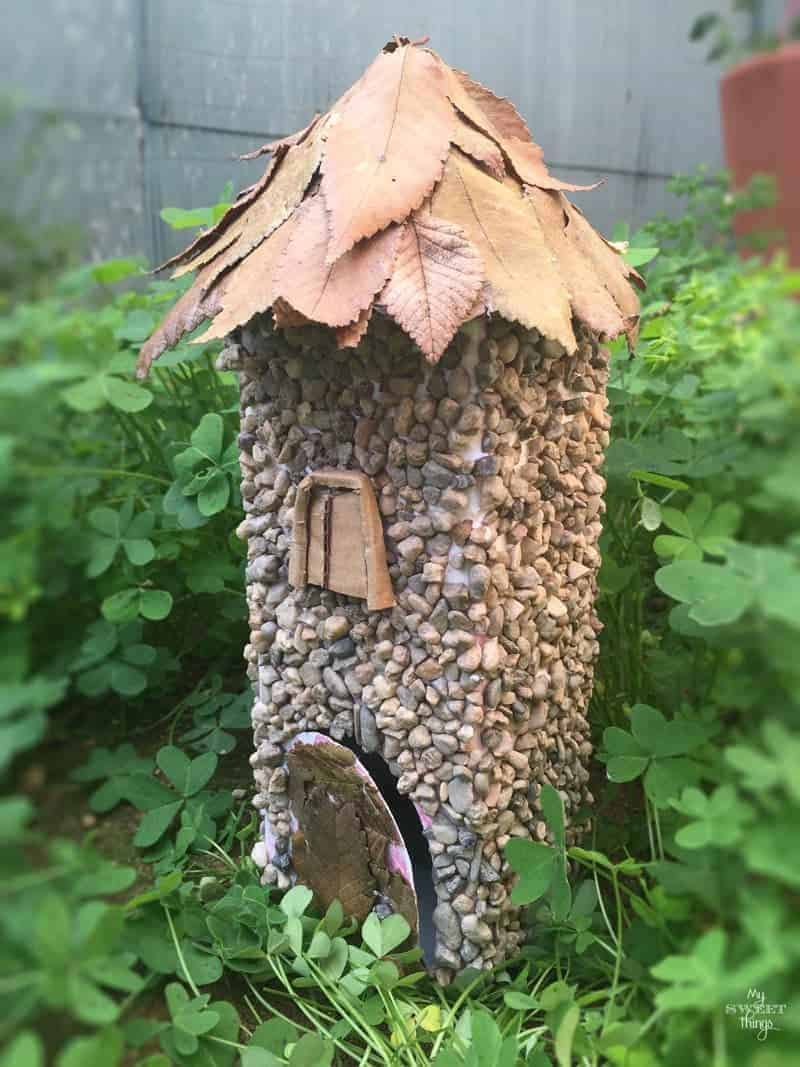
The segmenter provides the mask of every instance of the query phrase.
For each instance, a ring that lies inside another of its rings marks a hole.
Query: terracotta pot
[[[778,199],[773,207],[739,215],[737,233],[744,235],[760,230],[781,230],[786,244],[791,264],[800,267],[800,100],[800,43],[789,43],[773,52],[758,54],[735,66],[724,75],[721,82],[721,116],[726,159],[736,187],[744,186],[757,173],[772,174],[776,179]]]

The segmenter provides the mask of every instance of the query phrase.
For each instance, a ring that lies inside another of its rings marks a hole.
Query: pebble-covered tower
[[[399,910],[416,922],[413,876],[397,823],[362,764],[380,761],[401,797],[411,798],[428,848],[435,940],[427,956],[442,982],[465,965],[490,966],[513,952],[522,937],[503,849],[511,836],[547,837],[538,797],[543,782],[561,791],[568,819],[586,801],[590,744],[586,715],[600,628],[594,608],[604,484],[600,469],[608,440],[606,340],[635,330],[638,303],[630,283],[642,281],[563,194],[577,188],[551,177],[524,122],[511,104],[448,66],[424,45],[396,38],[331,109],[297,134],[259,149],[271,157],[263,178],[240,195],[221,221],[170,263],[180,273],[198,271],[193,285],[142,350],[142,374],[163,350],[209,317],[214,320],[202,339],[227,337],[220,366],[240,372],[242,493],[246,516],[238,531],[248,542],[247,588],[251,634],[245,653],[253,688],[255,805],[264,815],[264,842],[254,850],[267,882],[285,887],[298,877],[313,886],[321,903],[338,895],[353,914]]]

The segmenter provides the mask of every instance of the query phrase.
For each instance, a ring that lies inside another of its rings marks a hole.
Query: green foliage
[[[716,12],[707,12],[697,16],[691,27],[689,35],[691,41],[713,40],[706,57],[709,62],[724,60],[729,63],[735,63],[754,53],[772,50],[788,40],[800,39],[800,19],[796,19],[779,34],[767,29],[772,13],[768,12],[765,0],[732,0],[732,8],[738,19],[732,20]],[[746,28],[739,33],[742,24]]]
[[[520,878],[512,893],[512,900],[518,904],[528,904],[548,894],[554,919],[563,920],[568,916],[572,900],[567,874],[565,829],[563,800],[560,794],[547,782],[541,787],[540,800],[541,808],[554,841],[554,847],[538,842],[520,838],[512,839],[506,847],[506,856],[513,869],[519,873]]]
[[[238,470],[238,453],[235,439],[224,447],[224,425],[222,417],[216,413],[206,413],[192,434],[190,447],[174,457],[174,463],[178,476],[171,490],[170,504],[179,491],[184,497],[195,497],[197,512],[202,516],[208,518],[220,512],[227,506],[235,487],[235,477]],[[185,514],[184,507],[176,505],[173,513],[178,515],[179,523],[184,524],[181,517]]]
[[[237,388],[234,376],[213,370],[213,347],[181,345],[144,385],[131,380],[139,346],[185,285],[146,279],[137,260],[119,260],[71,271],[53,283],[47,296],[31,303],[18,302],[0,326],[0,491],[3,497],[0,548],[0,678],[11,686],[0,724],[9,733],[3,756],[35,743],[44,728],[44,710],[68,692],[82,698],[138,700],[143,708],[153,693],[174,703],[186,700],[185,671],[200,660],[223,671],[233,670],[243,635],[242,547],[231,536],[239,515],[236,433]],[[230,733],[216,743],[231,745]]]
[[[648,502],[657,508],[660,521],[674,533],[657,536],[652,547],[659,556],[672,557],[677,560],[702,560],[704,555],[724,556],[726,545],[736,531],[740,518],[740,508],[732,501],[725,501],[713,508],[710,493],[701,493],[694,496],[684,511],[665,505],[662,509],[653,501]],[[656,529],[658,524],[651,521],[650,529]]]
[[[615,726],[606,727],[603,736],[604,750],[599,756],[607,763],[607,774],[610,781],[622,783],[643,776],[645,791],[650,801],[658,807],[663,807],[684,786],[695,782],[703,775],[705,768],[700,762],[687,757],[699,750],[708,735],[708,728],[696,722],[678,718],[669,721],[656,709],[644,704],[637,704],[630,710],[631,732]]]
[[[213,226],[224,214],[230,206],[233,190],[232,183],[228,182],[218,203],[210,207],[186,210],[172,207],[161,209],[160,216],[172,229],[178,230],[199,227],[206,228]]]
[[[0,548],[0,610],[7,621],[0,646],[0,747],[7,762],[41,742],[50,708],[53,739],[71,738],[77,721],[120,722],[69,776],[86,791],[90,817],[138,813],[134,840],[149,871],[134,889],[135,870],[38,829],[34,804],[20,794],[0,801],[0,863],[9,873],[0,898],[0,1064],[85,1064],[299,1066],[337,1063],[449,1067],[576,1065],[790,1067],[797,1053],[797,1020],[788,1010],[763,1044],[728,1011],[759,989],[769,1004],[790,1004],[800,970],[799,708],[800,556],[800,368],[800,279],[781,265],[734,259],[729,226],[736,210],[762,195],[731,196],[722,178],[677,179],[673,189],[691,200],[685,215],[614,235],[648,274],[636,359],[615,344],[608,390],[613,419],[598,607],[604,626],[590,718],[605,781],[593,781],[592,830],[577,846],[565,826],[562,797],[546,783],[533,801],[547,828],[546,842],[510,838],[504,854],[520,877],[512,896],[532,934],[516,959],[490,973],[469,970],[444,991],[431,985],[403,918],[370,916],[359,930],[336,902],[321,916],[307,888],[266,889],[248,856],[256,821],[215,781],[248,718],[249,695],[238,684],[242,621],[241,552],[229,536],[237,521],[235,380],[212,369],[212,349],[182,344],[138,387],[130,379],[138,345],[183,286],[149,281],[135,261],[120,260],[71,272],[41,300],[18,304],[0,327],[0,487],[4,504]],[[165,742],[138,731],[155,716]]]
[[[81,872],[71,885],[59,888],[47,883],[35,887],[34,900],[24,900],[22,895],[14,897],[15,908],[0,910],[0,957],[4,979],[0,991],[2,1006],[1,1036],[45,1008],[67,1013],[82,1023],[102,1026],[116,1021],[120,1008],[113,994],[118,991],[133,993],[140,989],[143,979],[133,969],[137,954],[123,949],[123,912],[100,900],[81,898],[120,891],[132,883],[133,871],[97,861],[95,857],[61,847],[56,850],[62,870]],[[11,894],[27,882],[25,878],[10,881]]]

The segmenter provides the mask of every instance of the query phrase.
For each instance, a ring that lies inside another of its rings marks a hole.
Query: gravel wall
[[[604,483],[599,471],[608,439],[606,404],[607,354],[582,324],[575,324],[580,347],[575,355],[515,324],[481,318],[463,326],[439,364],[432,367],[393,323],[376,316],[358,349],[338,351],[329,332],[315,326],[276,331],[266,315],[232,338],[220,364],[240,371],[242,488],[246,517],[238,531],[248,542],[247,590],[251,632],[245,654],[257,696],[254,706],[256,805],[266,815],[270,848],[256,848],[267,883],[291,884],[291,824],[284,746],[300,730],[318,730],[381,754],[417,807],[430,844],[437,893],[435,970],[442,982],[463,966],[491,966],[515,950],[521,937],[519,915],[509,900],[513,879],[501,853],[510,836],[548,837],[537,797],[544,781],[561,790],[568,818],[588,800],[589,728],[586,719],[600,626],[594,610]],[[393,609],[369,613],[364,602],[312,586],[294,591],[287,579],[296,488],[307,472],[325,467],[360,470],[370,475],[383,520],[387,560],[397,602]]]

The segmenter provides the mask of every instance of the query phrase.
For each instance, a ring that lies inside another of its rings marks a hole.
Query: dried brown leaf
[[[454,132],[451,137],[451,142],[477,162],[481,163],[495,179],[502,180],[506,174],[506,170],[503,155],[497,144],[491,139],[465,119],[457,111],[457,118]]]
[[[299,205],[319,164],[321,144],[317,126],[305,141],[289,149],[275,168],[269,181],[248,203],[233,222],[229,230],[216,241],[175,271],[175,276],[179,276],[214,260],[214,265],[217,275],[243,258],[279,227]]]
[[[390,223],[402,221],[422,203],[440,177],[447,154],[455,117],[446,97],[446,79],[443,65],[435,54],[409,44],[380,54],[362,77],[340,110],[332,113],[326,132],[327,142],[322,167],[322,189],[330,218],[331,241],[327,262],[333,263],[361,239],[377,233]]]
[[[281,226],[222,279],[225,284],[214,321],[197,342],[202,343],[224,337],[234,329],[247,323],[253,316],[266,310],[272,305],[275,297],[274,283],[277,267],[291,237],[295,219],[291,218]]]
[[[253,151],[240,155],[239,160],[252,160],[269,153],[273,153],[282,148],[288,148],[298,144],[305,140],[320,118],[320,113],[316,113],[310,123],[299,131],[285,137],[268,142]]]
[[[369,866],[365,837],[358,816],[356,804],[352,802],[332,802],[327,786],[313,786],[300,811],[294,810],[298,820],[298,829],[293,838],[292,861],[301,881],[313,890],[320,908],[325,909],[336,899],[340,900],[345,913],[362,921],[369,913],[374,903],[377,884]]]
[[[283,329],[303,326],[309,323],[308,319],[289,305],[286,301],[281,298],[276,298],[272,304],[272,312],[275,325]]]
[[[565,233],[568,239],[592,265],[597,277],[613,298],[626,321],[625,328],[630,344],[635,343],[639,311],[639,300],[630,282],[644,288],[644,280],[601,235],[593,229],[579,209],[564,197],[560,196],[561,206],[568,220]]]
[[[416,342],[429,361],[436,363],[474,304],[483,284],[484,269],[480,254],[459,226],[423,211],[417,211],[403,227],[393,272],[380,298],[387,311]]]
[[[281,149],[274,154],[261,178],[238,194],[236,200],[216,224],[198,235],[189,246],[167,260],[155,269],[154,273],[158,273],[172,267],[178,268],[196,258],[200,267],[199,258],[203,252],[213,246],[215,250],[214,255],[228,247],[236,240],[239,230],[233,227],[234,223],[271,180],[272,175],[286,152]],[[176,270],[175,277],[194,268],[190,267],[185,270]]]
[[[514,171],[522,182],[542,188],[572,191],[584,191],[596,188],[599,183],[580,185],[564,182],[550,175],[543,158],[543,150],[532,139],[527,126],[513,105],[506,99],[498,96],[460,71],[451,70],[448,85],[448,94],[454,106],[472,123],[494,140],[503,151]]]
[[[367,331],[373,310],[372,303],[368,308],[364,309],[353,323],[336,329],[336,337],[337,349],[356,348]]]
[[[574,229],[568,225],[569,219],[562,202],[564,197],[555,192],[528,187],[527,194],[533,204],[548,245],[555,256],[569,293],[573,312],[595,332],[609,340],[625,330],[624,316],[599,274],[594,263],[581,244],[573,240]]]
[[[492,308],[508,319],[539,330],[546,336],[559,342],[571,353],[577,344],[572,330],[569,294],[547,246],[533,206],[513,179],[507,178],[502,184],[491,178],[457,149],[452,149],[444,175],[432,198],[431,209],[435,215],[461,227],[470,241],[478,250],[484,264]]]
[[[496,135],[502,138],[512,138],[531,141],[532,137],[529,128],[513,104],[506,98],[500,97],[484,86],[470,78],[465,72],[451,68],[452,75],[463,93],[491,124]],[[455,105],[462,110],[459,100],[454,100]],[[459,93],[459,99],[463,101],[463,97]]]
[[[220,310],[226,279],[222,279],[218,287],[208,292],[208,271],[201,271],[193,284],[177,301],[163,320],[141,348],[137,363],[137,377],[145,377],[154,361],[167,349],[177,344],[185,334],[191,332],[206,319],[215,315]]]
[[[400,231],[397,226],[391,226],[369,239],[361,241],[330,265],[327,259],[329,236],[325,206],[321,195],[316,195],[307,200],[297,212],[295,229],[290,243],[278,269],[275,293],[308,318],[332,326],[344,326],[354,322],[384,284],[392,271]]]

